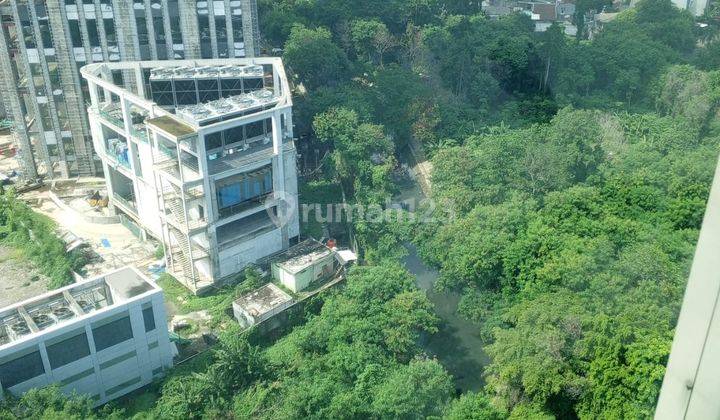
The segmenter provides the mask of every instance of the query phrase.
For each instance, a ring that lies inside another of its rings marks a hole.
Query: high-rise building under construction
[[[14,122],[13,133],[22,175],[30,180],[37,177],[58,178],[98,175],[103,165],[94,154],[86,111],[89,100],[86,84],[79,74],[79,68],[90,63],[103,62],[254,57],[259,53],[256,0],[0,0],[0,22],[2,29],[0,40],[0,98],[8,115]],[[129,86],[138,82],[134,72],[116,71],[111,76],[119,83]]]

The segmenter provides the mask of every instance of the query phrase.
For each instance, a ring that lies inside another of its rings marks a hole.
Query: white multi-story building
[[[172,365],[173,351],[168,335],[162,290],[133,267],[126,267],[93,279],[58,289],[8,307],[0,309],[0,399],[7,393],[19,395],[32,388],[58,383],[64,392],[90,395],[98,406],[149,383]]]
[[[161,240],[164,246],[168,271],[196,293],[236,274],[250,263],[287,248],[299,235],[297,203],[296,154],[292,136],[292,101],[282,62],[279,58],[134,62],[91,64],[80,72],[87,81],[92,102],[88,111],[95,150],[102,160],[111,207],[144,232]],[[124,73],[134,72],[136,83],[125,87],[114,84],[111,74],[118,70]]]

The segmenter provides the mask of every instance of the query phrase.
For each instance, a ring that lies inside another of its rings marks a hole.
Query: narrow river
[[[415,246],[410,243],[405,243],[409,254],[402,260],[405,266],[411,274],[415,276],[418,287],[426,291],[429,299],[434,305],[436,314],[441,320],[438,333],[431,336],[425,341],[424,346],[427,353],[438,359],[453,376],[455,380],[456,387],[462,391],[477,390],[483,387],[485,383],[482,373],[489,360],[483,349],[483,342],[478,334],[480,327],[461,317],[457,313],[457,306],[460,299],[460,294],[452,291],[436,292],[434,286],[439,274],[436,270],[425,265],[419,257]],[[424,196],[417,183],[409,183],[402,185],[400,193],[395,199],[400,201],[407,200],[421,200]],[[407,161],[404,155],[403,160]]]
[[[457,388],[464,391],[481,389],[485,382],[482,376],[483,368],[488,362],[488,358],[483,349],[483,343],[478,334],[478,326],[458,316],[456,310],[461,295],[454,292],[445,292],[437,293],[433,287],[438,277],[438,272],[424,264],[417,255],[413,244],[405,244],[410,254],[404,258],[405,267],[416,277],[416,284],[422,289],[427,291],[428,298],[434,304],[436,314],[441,320],[438,333],[429,337],[424,344],[427,352],[438,359],[453,376]]]

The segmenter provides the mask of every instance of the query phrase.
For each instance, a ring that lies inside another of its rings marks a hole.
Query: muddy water
[[[434,286],[439,276],[438,271],[425,265],[418,256],[414,244],[406,243],[408,254],[403,260],[405,266],[411,274],[415,276],[418,287],[426,291],[429,299],[434,305],[436,314],[441,320],[438,333],[428,338],[424,344],[426,352],[437,358],[450,373],[454,376],[456,387],[462,391],[477,390],[483,387],[485,383],[482,375],[484,366],[488,365],[489,359],[483,349],[483,342],[479,336],[479,326],[457,315],[457,306],[460,299],[460,294],[453,291],[436,292]],[[407,182],[400,186],[400,193],[395,199],[399,201],[421,200],[425,197],[416,182]]]
[[[404,258],[405,267],[416,277],[416,283],[421,289],[426,290],[429,300],[434,304],[436,314],[441,320],[438,333],[428,338],[424,344],[426,351],[431,355],[436,357],[454,377],[457,388],[463,391],[480,389],[485,383],[482,376],[483,368],[489,361],[483,350],[483,343],[478,334],[478,326],[462,318],[456,313],[460,295],[455,292],[436,292],[433,287],[438,277],[438,272],[424,264],[417,255],[415,248],[412,244],[405,244],[410,254]]]

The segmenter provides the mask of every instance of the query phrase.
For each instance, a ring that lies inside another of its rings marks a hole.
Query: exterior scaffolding
[[[39,176],[56,179],[100,174],[101,164],[92,151],[90,128],[85,111],[89,98],[78,71],[81,66],[95,62],[109,62],[197,58],[240,57],[256,55],[257,17],[248,15],[256,12],[255,0],[223,0],[215,2],[200,2],[188,0],[1,0],[0,8],[3,29],[0,34],[0,92],[7,116],[15,121],[14,137],[23,178],[33,179]],[[118,82],[133,91],[141,91],[146,83],[145,74],[138,77],[134,71],[126,69],[111,75]]]

